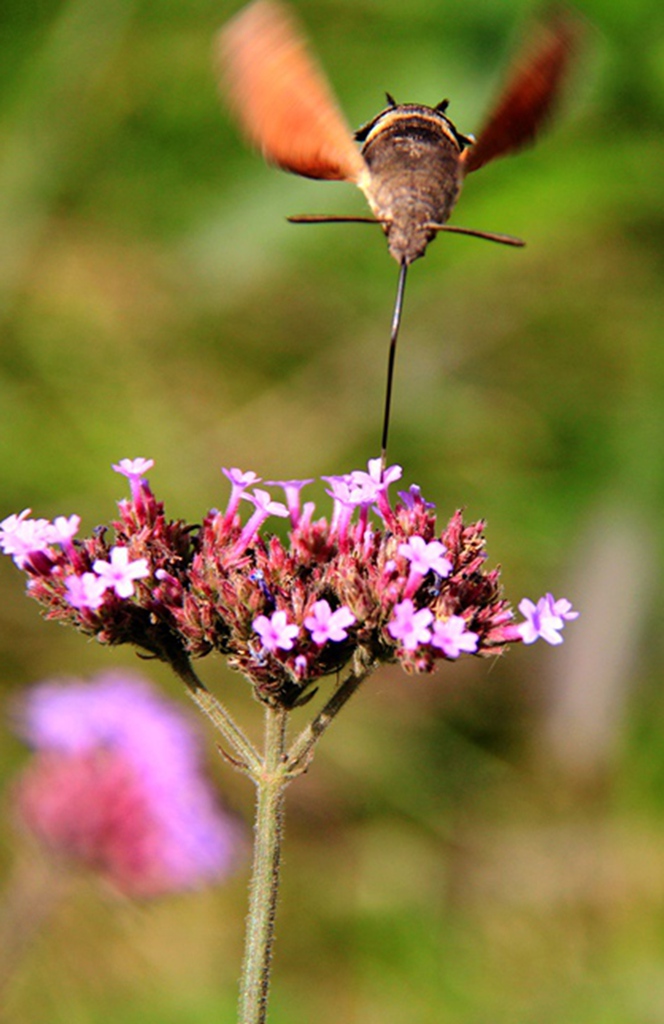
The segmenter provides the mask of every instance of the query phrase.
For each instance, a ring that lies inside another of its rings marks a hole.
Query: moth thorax
[[[446,223],[460,191],[459,159],[461,147],[445,119],[434,110],[418,107],[397,107],[382,116],[368,134],[362,150],[369,172],[365,193],[375,215],[383,222],[391,253],[395,259],[409,263],[421,256],[435,233],[428,225]]]

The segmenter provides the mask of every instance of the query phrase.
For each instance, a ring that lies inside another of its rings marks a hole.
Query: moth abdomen
[[[441,110],[417,105],[399,105],[389,107],[355,135],[363,143],[362,152],[369,173],[362,187],[375,215],[383,224],[391,254],[397,261],[410,263],[422,256],[435,233],[429,225],[445,223],[458,197],[461,183],[460,157],[467,140],[461,136]]]

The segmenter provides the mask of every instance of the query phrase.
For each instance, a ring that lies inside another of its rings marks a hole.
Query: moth
[[[447,99],[433,106],[397,103],[388,92],[386,108],[353,133],[346,124],[325,77],[308,48],[304,35],[292,13],[276,0],[255,0],[236,15],[219,33],[217,55],[222,89],[246,136],[270,162],[293,173],[316,179],[348,181],[362,189],[374,217],[341,217],[310,215],[287,218],[294,223],[358,222],[379,224],[386,235],[389,251],[400,267],[391,334],[380,458],[385,465],[395,355],[408,265],[424,255],[429,244],[440,232],[455,232],[513,246],[526,244],[512,236],[448,225],[465,177],[498,157],[517,151],[532,141],[551,113],[563,85],[578,36],[579,20],[567,10],[559,10],[541,24],[512,68],[505,85],[476,139],[459,131],[447,115]]]

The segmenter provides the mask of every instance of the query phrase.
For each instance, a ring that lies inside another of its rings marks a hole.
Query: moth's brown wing
[[[477,170],[491,160],[518,150],[531,142],[550,115],[559,95],[580,34],[580,20],[569,11],[558,13],[542,26],[515,64],[499,100],[479,133],[476,143],[463,153],[462,164],[465,173]]]
[[[318,179],[358,181],[366,169],[366,165],[338,108],[324,76],[308,51],[302,34],[290,13],[274,0],[257,0],[245,8],[222,29],[218,38],[218,59],[223,89],[247,136],[262,152],[266,159],[291,172]]]

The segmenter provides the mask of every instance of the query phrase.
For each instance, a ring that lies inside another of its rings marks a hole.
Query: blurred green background
[[[271,1019],[276,1024],[654,1024],[664,1019],[664,656],[661,506],[664,495],[664,321],[661,278],[664,265],[664,10],[659,0],[584,0],[589,31],[562,116],[535,149],[470,177],[452,222],[526,237],[523,252],[443,235],[410,274],[397,370],[391,456],[447,517],[457,506],[488,520],[489,553],[513,602],[551,590],[582,609],[562,649],[515,649],[496,665],[468,660],[421,679],[386,670],[369,681],[323,742],[310,773],[291,788]],[[379,231],[359,226],[293,227],[283,218],[301,212],[365,213],[363,197],[350,186],[304,181],[269,168],[245,146],[219,103],[211,65],[212,35],[235,8],[209,0],[0,0],[0,518],[29,504],[40,517],[79,511],[86,531],[111,517],[125,482],[109,470],[120,457],[153,456],[152,485],[172,516],[196,521],[228,495],[220,465],[250,467],[267,479],[346,472],[377,454],[388,334],[397,271]],[[245,905],[246,865],[224,888],[143,907],[127,906],[85,883],[53,917],[11,987],[8,1019],[23,1022],[233,1022]],[[380,110],[386,88],[402,102],[451,100],[449,113],[463,133],[476,130],[535,6],[530,0],[301,0],[296,4],[353,126]],[[54,674],[80,675],[137,661],[132,651],[103,649],[41,620],[8,558],[0,566],[0,674],[8,702],[28,683]],[[256,734],[261,716],[242,679],[209,658],[199,670]],[[209,760],[230,805],[250,821],[251,787],[216,758],[211,738]],[[7,783],[25,755],[6,729],[0,755]],[[15,837],[5,814],[1,862],[10,876]],[[149,665],[151,675],[179,697],[164,669]]]

